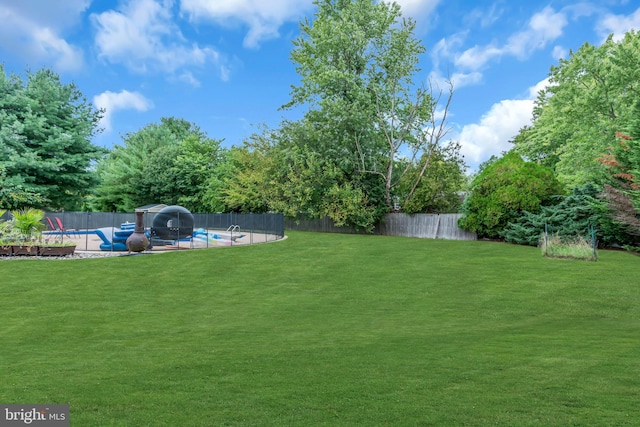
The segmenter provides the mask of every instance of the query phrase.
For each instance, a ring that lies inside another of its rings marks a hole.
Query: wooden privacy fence
[[[416,214],[412,215],[400,213],[390,213],[375,227],[374,234],[382,235],[427,238],[433,238],[451,240],[477,240],[477,234],[458,228],[457,221],[463,214]],[[285,218],[285,228],[289,230],[343,233],[359,233],[352,227],[336,227],[329,218],[309,220],[298,220]]]
[[[436,238],[450,240],[477,240],[477,234],[462,229],[458,227],[457,223],[462,214],[418,214],[412,215],[397,213],[395,214],[387,214],[383,223],[378,226],[379,230],[379,234],[385,235],[426,238]]]

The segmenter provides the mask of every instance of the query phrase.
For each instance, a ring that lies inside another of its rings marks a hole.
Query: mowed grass
[[[69,403],[72,426],[300,426],[323,425],[614,426],[637,425],[640,419],[640,258],[621,252],[600,251],[598,263],[543,258],[537,248],[486,242],[469,242],[295,232],[284,241],[262,245],[113,258],[60,261],[0,261],[0,403]]]

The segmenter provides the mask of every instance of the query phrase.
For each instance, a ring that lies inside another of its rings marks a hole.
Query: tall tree
[[[634,244],[638,246],[640,235],[640,98],[634,106],[633,115],[627,127],[627,133],[620,132],[616,133],[617,140],[615,144],[608,148],[608,152],[598,159],[607,169],[610,175],[609,181],[605,184],[602,196],[607,202],[613,219],[622,225],[623,229],[633,238],[628,240],[635,240]],[[620,240],[625,240],[623,235]]]
[[[5,188],[12,187],[31,197],[14,199],[14,209],[29,205],[37,207],[56,209],[77,209],[98,181],[91,165],[105,153],[103,149],[92,144],[90,139],[97,131],[101,113],[90,104],[75,85],[62,83],[58,75],[51,70],[43,69],[34,73],[28,71],[26,81],[13,74],[8,76],[0,64],[0,167],[4,172]]]
[[[206,202],[205,197],[208,191],[212,190],[212,184],[219,174],[218,170],[226,161],[225,151],[221,146],[222,141],[208,138],[206,136],[194,134],[186,137],[179,143],[177,155],[171,168],[175,185],[171,191],[178,193],[177,204],[181,205],[193,212],[211,212],[211,206]],[[215,212],[220,210],[213,206]]]
[[[222,177],[222,185],[212,185],[207,193],[207,201],[210,206],[224,205],[225,209],[237,212],[258,213],[268,212],[271,208],[271,204],[275,198],[275,185],[278,181],[275,164],[278,157],[275,153],[275,149],[268,139],[256,133],[240,147],[231,148],[227,160],[228,170],[226,175]],[[217,180],[217,176],[212,179]]]
[[[179,141],[177,136],[171,132],[169,128],[156,124],[149,124],[136,132],[127,134],[123,137],[124,145],[116,145],[107,156],[97,165],[97,171],[102,181],[96,192],[96,210],[130,212],[137,207],[154,202],[161,203],[161,200],[154,200],[155,196],[147,194],[148,185],[146,185],[146,169],[149,164],[157,164],[161,161],[156,158],[153,163],[149,163],[152,153],[160,151],[164,153],[172,148],[176,147]],[[166,168],[170,167],[170,162],[166,162]]]
[[[418,58],[426,49],[414,35],[415,21],[402,18],[399,4],[367,0],[316,0],[317,11],[313,21],[306,20],[300,24],[301,36],[295,40],[291,56],[301,77],[301,84],[292,88],[292,99],[284,108],[307,105],[310,110],[305,117],[314,127],[325,127],[324,139],[308,146],[323,157],[332,157],[349,178],[354,187],[363,189],[370,204],[379,200],[377,193],[381,193],[381,201],[387,210],[392,209],[395,192],[402,178],[419,159],[421,167],[406,195],[406,202],[411,198],[430,164],[431,157],[441,148],[447,132],[446,113],[454,91],[450,85],[444,106],[444,117],[440,121],[436,112],[443,92],[416,82],[414,78],[419,71]],[[397,170],[399,156],[408,156],[412,162],[405,162],[406,169]]]
[[[32,190],[25,188],[22,180],[17,177],[10,179],[6,177],[4,168],[0,166],[0,207],[10,210],[17,210],[27,206],[43,206],[45,201],[41,194],[36,193]]]
[[[170,117],[161,119],[159,124],[149,124],[136,132],[125,135],[124,146],[117,145],[105,159],[98,164],[97,170],[101,178],[101,184],[96,192],[96,209],[111,211],[131,211],[140,206],[153,203],[180,204],[193,211],[202,211],[206,206],[201,202],[206,190],[206,182],[220,160],[220,141],[208,139],[198,126],[185,120]]]
[[[615,132],[624,129],[630,118],[634,102],[640,95],[640,33],[629,31],[621,41],[614,41],[611,35],[600,47],[587,43],[551,68],[549,76],[549,85],[539,96],[535,104],[532,126],[524,128],[514,140],[515,150],[530,160],[554,168],[559,179],[565,184],[580,185],[589,182],[601,183],[606,180],[606,170],[597,160],[615,141]]]
[[[398,203],[405,203],[401,207],[402,211],[408,213],[450,213],[459,212],[462,204],[461,193],[467,181],[465,174],[466,168],[459,154],[460,144],[452,144],[445,150],[440,150],[434,154],[425,153],[419,162],[411,162],[411,166],[407,173],[398,186]],[[412,197],[401,196],[410,192],[414,188]],[[415,179],[425,170],[424,175],[421,180]],[[425,162],[430,162],[429,166],[425,169]],[[400,167],[405,167],[401,163]]]
[[[298,122],[285,122],[280,129],[263,129],[261,133],[256,133],[240,148],[233,149],[230,157],[234,170],[224,184],[225,203],[231,210],[250,212],[279,211],[290,217],[301,217],[308,218],[328,216],[339,226],[351,225],[371,232],[377,217],[376,207],[369,202],[368,197],[361,187],[351,182],[334,157],[322,156],[305,142],[313,144],[325,129],[318,130],[304,119]]]

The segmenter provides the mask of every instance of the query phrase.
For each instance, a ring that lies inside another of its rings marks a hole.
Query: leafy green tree
[[[151,186],[147,180],[147,166],[150,164],[148,160],[153,153],[165,147],[176,146],[179,142],[178,136],[172,133],[169,127],[158,124],[150,124],[136,132],[127,134],[123,137],[125,145],[116,145],[105,159],[98,164],[97,171],[102,181],[96,192],[96,210],[109,211],[131,212],[137,207],[151,203],[161,203],[161,200],[154,200],[156,195],[149,195],[147,192]]]
[[[282,123],[280,129],[266,129],[252,136],[243,147],[230,151],[230,166],[222,181],[224,204],[230,209],[244,211],[278,211],[295,218],[315,218],[328,216],[338,225],[347,225],[370,231],[400,194],[407,201],[415,195],[425,197],[426,182],[436,176],[428,173],[432,163],[451,156],[442,140],[447,131],[443,121],[436,120],[441,93],[434,97],[432,90],[413,83],[413,75],[418,72],[417,61],[424,48],[414,36],[414,22],[401,19],[399,5],[369,0],[316,0],[318,10],[314,20],[301,22],[301,36],[295,40],[291,56],[301,77],[301,84],[292,88],[292,100],[282,108],[305,106],[310,108],[300,121]],[[219,203],[219,198],[214,195],[206,199],[211,203]],[[219,188],[221,180],[215,177],[215,187]],[[452,95],[450,87],[447,108]]]
[[[617,142],[607,149],[607,153],[597,159],[610,173],[604,188],[590,183],[574,188],[571,194],[566,196],[556,196],[556,202],[552,205],[542,207],[539,213],[524,212],[523,216],[508,225],[502,234],[506,241],[520,244],[537,245],[541,231],[547,226],[555,233],[568,236],[579,235],[587,235],[589,227],[594,227],[600,245],[625,245],[638,246],[640,242],[640,217],[638,209],[634,205],[634,198],[638,192],[638,179],[640,168],[640,145],[631,134],[640,136],[640,121],[634,118],[640,116],[640,102],[635,109],[636,113],[628,127],[629,134],[617,133]]]
[[[136,187],[131,190],[135,196],[135,200],[138,206],[156,203],[163,203],[169,205],[176,205],[180,196],[174,169],[175,163],[180,151],[180,142],[173,142],[159,147],[148,153],[144,160],[143,172],[136,180]]]
[[[525,211],[536,213],[540,211],[541,206],[552,203],[554,195],[562,194],[562,188],[550,169],[532,162],[526,162],[515,152],[506,153],[502,158],[493,161],[478,174],[470,185],[470,192],[463,205],[463,215],[459,221],[459,227],[477,233],[479,237],[498,238],[509,222],[515,222]]]
[[[465,172],[466,168],[459,154],[460,144],[450,144],[447,150],[442,150],[435,153],[428,160],[426,155],[417,163],[413,163],[406,176],[401,181],[398,187],[398,194],[408,193],[414,184],[418,182],[412,197],[407,199],[400,197],[399,200],[407,200],[401,209],[407,213],[450,213],[459,212],[462,203],[461,194],[466,182]],[[417,179],[426,161],[431,163],[420,180]]]
[[[304,120],[300,122],[286,122],[281,129],[263,129],[261,133],[253,134],[243,147],[233,148],[230,153],[230,162],[233,166],[233,170],[223,184],[224,202],[231,210],[247,212],[257,212],[276,211],[293,218],[315,218],[329,216],[338,226],[351,225],[364,229],[370,230],[375,222],[376,213],[362,188],[352,184],[332,158],[322,156],[304,144],[305,138],[310,136],[303,131],[305,124]]]
[[[628,133],[616,132],[617,142],[610,148],[606,154],[598,159],[607,169],[609,173],[609,181],[605,184],[602,196],[607,202],[612,219],[621,225],[630,238],[626,239],[621,235],[619,240],[629,240],[632,245],[640,245],[640,100],[636,102],[633,116],[628,127]]]
[[[619,132],[619,141],[603,156],[598,158],[610,173],[610,179],[604,186],[603,198],[608,201],[613,218],[626,225],[632,234],[640,236],[640,140]]]
[[[279,182],[276,173],[276,163],[278,156],[276,149],[272,141],[273,131],[264,128],[261,133],[254,133],[242,146],[230,148],[227,159],[227,173],[222,176],[222,184],[217,187],[213,185],[207,193],[208,206],[223,203],[227,210],[238,212],[264,213],[269,211],[272,202],[275,198],[275,185]],[[218,177],[214,177],[214,181],[218,182]]]
[[[234,211],[225,203],[226,189],[231,179],[238,170],[233,160],[235,151],[239,149],[238,147],[232,147],[229,149],[221,150],[219,154],[219,162],[215,169],[210,173],[204,186],[204,190],[201,198],[201,202],[204,206],[204,211],[209,212],[225,212]]]
[[[20,177],[13,177],[10,179],[6,177],[4,168],[0,166],[0,207],[11,210],[16,210],[26,206],[42,206],[45,204],[45,200],[42,195],[26,188]]]
[[[311,122],[306,118],[296,122],[286,122],[278,134],[276,146],[278,153],[275,176],[279,177],[276,186],[276,195],[274,209],[292,217],[315,218],[329,216],[337,226],[351,226],[371,231],[379,216],[380,198],[374,200],[376,184],[375,180],[352,169],[344,157],[336,153],[329,154],[323,149],[318,147],[318,142],[330,140],[334,130],[316,122]],[[339,207],[344,207],[346,212],[339,212]]]
[[[640,212],[629,193],[605,183],[602,196],[607,202],[608,209],[612,220],[620,226],[622,232],[618,234],[619,240],[632,246],[640,246]]]
[[[221,146],[222,141],[196,135],[190,135],[183,139],[178,146],[179,150],[174,162],[172,169],[176,186],[175,190],[179,195],[176,203],[181,205],[193,212],[209,212],[210,208],[205,201],[204,195],[208,192],[219,174],[218,169],[226,162],[225,150]],[[213,206],[215,212],[220,211]]]
[[[4,183],[0,202],[12,209],[33,206],[54,209],[77,209],[98,182],[92,166],[104,153],[103,149],[92,144],[90,139],[96,132],[101,113],[90,104],[75,85],[62,83],[58,75],[46,68],[34,73],[28,71],[25,82],[17,75],[8,76],[0,64],[0,165]]]
[[[125,146],[116,146],[104,160],[99,163],[97,169],[102,181],[96,192],[96,206],[97,210],[118,211],[131,211],[140,206],[153,203],[178,204],[197,213],[207,209],[203,201],[207,188],[207,183],[221,159],[220,141],[210,139],[194,124],[182,119],[170,118],[162,118],[160,124],[150,124],[136,132],[124,135]]]
[[[354,187],[351,183],[348,182],[343,185],[339,185],[335,184],[328,188],[328,191],[324,194],[322,207],[323,211],[328,217],[332,219],[334,224],[339,227],[351,225],[356,229],[368,232],[372,232],[377,219],[376,210],[372,208],[367,208],[368,204],[368,197],[361,188]]]
[[[203,138],[199,135],[193,134],[185,138],[176,144],[165,145],[150,153],[145,168],[145,173],[141,180],[138,194],[147,198],[145,204],[154,203],[160,200],[165,204],[180,205],[188,209],[192,212],[207,212],[208,208],[204,200],[204,195],[208,190],[208,183],[222,159],[222,150],[220,146],[220,141],[207,138]]]
[[[414,36],[415,21],[402,18],[400,8],[396,3],[379,2],[372,0],[316,0],[317,12],[312,22],[306,20],[300,24],[301,36],[295,40],[291,56],[301,77],[300,85],[293,87],[291,100],[284,108],[305,105],[311,108],[304,119],[316,130],[317,142],[307,141],[308,149],[318,153],[323,158],[330,158],[348,180],[343,187],[364,192],[365,199],[377,217],[392,208],[400,181],[418,163],[420,168],[404,195],[404,201],[411,199],[430,165],[432,156],[440,149],[447,131],[445,124],[446,114],[454,90],[451,86],[445,106],[445,119],[438,120],[436,112],[443,92],[414,83],[414,75],[419,72],[418,58],[425,50],[420,40]],[[408,154],[410,160],[402,171],[397,170],[399,156]]]
[[[615,141],[615,132],[626,127],[632,113],[632,108],[640,90],[640,32],[629,31],[621,41],[615,41],[610,36],[600,47],[587,43],[551,68],[548,87],[540,94],[535,104],[532,126],[523,128],[514,141],[516,151],[531,161],[537,161],[554,169],[559,180],[568,185],[580,185],[588,182],[603,183],[607,180],[605,168],[597,160]]]

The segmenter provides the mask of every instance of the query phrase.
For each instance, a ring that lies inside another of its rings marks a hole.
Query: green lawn
[[[69,403],[72,426],[303,426],[320,425],[619,426],[639,424],[640,412],[640,258],[622,252],[600,251],[598,263],[543,258],[537,248],[494,243],[294,232],[284,241],[261,245],[114,258],[61,261],[0,261],[0,403]]]

